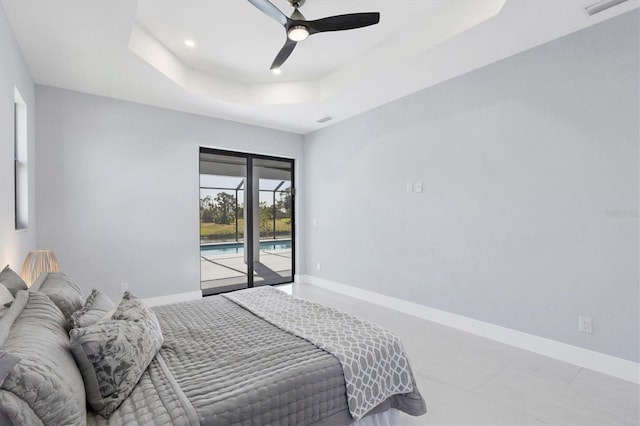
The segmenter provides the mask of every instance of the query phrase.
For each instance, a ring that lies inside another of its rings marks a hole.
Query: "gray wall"
[[[494,64],[312,134],[305,137],[304,200],[304,273],[381,293],[499,325],[639,362],[639,228],[638,224],[639,172],[639,12],[633,12]],[[594,334],[588,336],[577,331],[578,315],[593,317]],[[407,182],[423,181],[424,193],[406,193]]]
[[[37,127],[38,191],[38,246],[54,248],[64,271],[77,280],[87,293],[94,286],[115,299],[119,295],[121,282],[128,282],[131,291],[143,298],[199,290],[200,259],[199,254],[199,146],[213,147],[281,156],[300,160],[302,156],[302,137],[297,135],[47,87],[37,86],[36,93],[38,117]]]
[[[34,84],[7,21],[2,5],[0,5],[0,270],[8,263],[19,273],[26,254],[36,246],[35,202],[35,120]],[[15,88],[17,88],[27,105],[27,123],[28,153],[29,223],[28,229],[15,231],[14,212],[14,100]]]

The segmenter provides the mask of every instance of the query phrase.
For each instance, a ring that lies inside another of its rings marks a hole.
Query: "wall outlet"
[[[580,316],[578,320],[578,328],[580,332],[582,332],[590,334],[592,333],[592,319],[587,317],[584,317]]]
[[[128,283],[126,282],[121,282],[121,292],[123,293],[128,290]]]
[[[321,265],[318,261],[318,263],[316,263],[316,269],[319,270],[321,269]]]
[[[414,188],[415,186],[415,192],[418,193],[422,193],[423,189],[423,183],[421,181],[417,181],[419,182],[416,182]]]

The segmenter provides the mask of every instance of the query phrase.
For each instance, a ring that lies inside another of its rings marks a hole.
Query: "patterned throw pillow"
[[[115,306],[111,299],[96,289],[94,289],[85,302],[82,308],[72,314],[69,320],[71,328],[87,327],[94,324],[103,319],[110,310],[114,309]]]
[[[127,291],[123,293],[122,299],[117,307],[112,317],[114,319],[123,319],[137,322],[140,321],[146,321],[149,317],[156,318],[155,313],[145,304],[138,298],[130,292]]]
[[[9,265],[5,265],[7,266],[0,272],[0,284],[3,284],[11,293],[15,297],[16,293],[21,290],[26,290],[28,287],[18,274],[11,269]]]
[[[102,321],[85,328],[75,328],[70,331],[71,350],[75,357],[85,382],[87,401],[94,411],[108,418],[131,392],[148,366],[159,350],[163,342],[161,331],[155,314],[136,297],[126,292],[111,320]]]

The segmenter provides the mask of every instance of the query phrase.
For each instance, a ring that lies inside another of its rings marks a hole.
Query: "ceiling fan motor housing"
[[[303,6],[306,0],[289,0],[290,3],[292,7],[293,7],[296,9]]]

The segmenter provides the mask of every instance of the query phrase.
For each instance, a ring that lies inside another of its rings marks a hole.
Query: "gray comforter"
[[[196,411],[202,425],[257,424],[311,424],[319,422],[323,417],[348,412],[342,371],[337,359],[303,339],[283,331],[223,297],[215,296],[198,301],[155,307],[165,340],[161,353],[178,383]]]
[[[317,424],[332,425],[349,424],[354,420],[349,413],[343,370],[337,358],[304,339],[282,330],[223,297],[216,296],[203,299],[153,308],[159,320],[164,338],[164,344],[159,354],[160,362],[153,363],[132,394],[115,413],[109,424],[129,424],[128,419],[144,406],[150,405],[157,408],[144,413],[144,419],[151,419],[148,424],[155,424],[159,421],[179,425],[203,424],[220,425],[242,424],[247,425],[306,425]],[[394,407],[416,415],[424,412],[424,402],[414,386],[414,392],[405,398],[391,397],[371,412]],[[154,381],[161,384],[159,392],[153,392],[149,384]],[[91,418],[90,423],[107,423]]]
[[[340,361],[346,384],[346,391],[350,414],[357,420],[390,397],[421,401],[419,393],[414,391],[413,376],[404,348],[398,338],[391,332],[377,325],[326,306],[290,296],[283,292],[271,287],[259,287],[223,295],[263,319],[288,332],[305,339],[336,357]],[[413,411],[419,411],[414,407],[408,407]]]
[[[117,410],[107,419],[89,410],[87,414],[87,426],[126,425],[162,425],[197,426],[199,422],[197,414],[191,405],[168,369],[161,355],[157,355],[142,376],[130,395],[126,398]]]

